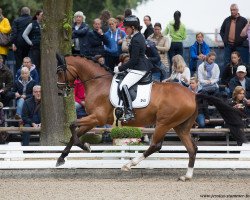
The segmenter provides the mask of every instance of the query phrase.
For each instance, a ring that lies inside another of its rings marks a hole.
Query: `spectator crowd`
[[[233,3],[230,7],[231,15],[224,20],[221,25],[220,34],[224,44],[224,62],[223,66],[218,66],[216,62],[216,54],[204,40],[204,34],[201,32],[196,33],[195,38],[196,40],[190,48],[190,59],[187,64],[183,58],[183,42],[187,36],[185,25],[181,21],[181,12],[176,10],[173,14],[173,20],[166,24],[166,29],[162,31],[162,25],[158,22],[152,25],[152,18],[148,15],[144,16],[143,20],[145,27],[143,43],[145,44],[145,57],[149,60],[153,67],[152,72],[153,81],[158,82],[176,82],[186,87],[195,93],[204,93],[210,95],[215,95],[221,98],[227,98],[228,104],[243,112],[245,118],[249,118],[250,114],[250,74],[249,63],[250,21],[240,15],[238,5]],[[43,10],[37,10],[33,18],[30,14],[30,9],[27,7],[23,7],[20,12],[20,16],[10,24],[9,20],[4,16],[4,10],[0,9],[0,35],[11,35],[8,44],[3,44],[1,38],[0,46],[0,123],[3,123],[2,116],[2,107],[9,106],[14,102],[16,109],[15,118],[23,121],[25,126],[29,126],[36,127],[41,125],[40,116],[40,109],[41,89],[40,85],[41,61],[41,55],[40,46],[42,30],[43,16]],[[131,9],[126,9],[123,14],[115,17],[107,10],[102,11],[99,17],[96,18],[91,25],[86,23],[86,17],[82,11],[75,12],[72,24],[72,54],[77,54],[90,57],[111,70],[114,71],[117,66],[126,63],[132,55],[130,55],[131,41],[134,35],[128,34],[123,23],[126,18],[133,15]],[[83,83],[79,80],[75,80],[75,105],[78,119],[87,115],[84,109],[85,103],[85,92]],[[208,106],[207,102],[199,102],[199,113],[197,121],[199,127],[204,127],[209,122],[209,118],[207,110]],[[15,68],[12,70],[6,65],[9,49],[13,50],[15,58]],[[29,145],[29,134],[25,133],[23,139],[23,145]]]

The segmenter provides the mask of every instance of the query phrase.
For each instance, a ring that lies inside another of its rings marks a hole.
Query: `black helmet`
[[[137,29],[140,29],[140,22],[139,18],[133,15],[129,16],[124,19],[123,25],[126,26],[133,26]]]

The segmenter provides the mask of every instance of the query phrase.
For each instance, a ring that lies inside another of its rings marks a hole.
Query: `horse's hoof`
[[[130,171],[132,169],[126,165],[125,165],[123,166],[122,166],[121,170],[124,171]]]
[[[56,164],[56,167],[58,167],[64,164],[65,162],[64,158],[59,157]]]
[[[178,180],[180,180],[184,182],[186,181],[190,181],[192,179],[189,177],[185,176],[181,176],[181,178],[180,176]]]
[[[84,143],[84,150],[88,151],[86,152],[91,152],[90,144],[88,143]]]

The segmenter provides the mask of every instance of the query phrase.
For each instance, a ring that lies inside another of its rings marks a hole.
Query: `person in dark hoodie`
[[[24,7],[21,9],[21,13],[20,17],[19,17],[13,21],[12,27],[12,31],[11,38],[13,45],[12,43],[12,48],[14,52],[15,56],[16,63],[16,67],[18,67],[22,65],[23,58],[28,56],[30,48],[29,46],[24,40],[22,36],[22,35],[24,31],[28,25],[32,20],[32,16],[30,16],[30,10],[28,7]],[[14,71],[14,75],[15,73],[17,71]]]

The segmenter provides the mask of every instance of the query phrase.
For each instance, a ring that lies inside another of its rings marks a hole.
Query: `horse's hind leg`
[[[166,133],[166,132],[170,129],[165,126],[156,126],[155,131],[155,133],[153,134],[151,143],[148,149],[140,156],[133,159],[128,163],[124,165],[121,169],[123,171],[128,171],[130,170],[132,166],[136,166],[136,165],[147,157],[155,152],[160,150],[162,146],[162,142]]]
[[[196,154],[198,149],[195,143],[191,137],[190,130],[194,122],[195,117],[196,119],[196,114],[183,123],[174,128],[174,129],[179,137],[183,144],[186,148],[189,155],[189,161],[188,168],[186,174],[186,175],[180,177],[179,179],[183,181],[190,180],[193,176],[193,169],[196,157]]]

